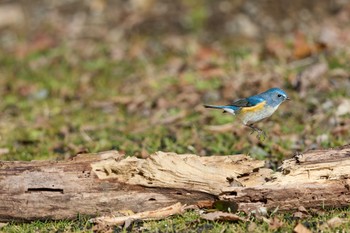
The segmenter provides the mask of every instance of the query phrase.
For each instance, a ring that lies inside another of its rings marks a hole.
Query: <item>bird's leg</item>
[[[251,135],[252,134],[255,132],[257,132],[257,137],[260,141],[261,137],[262,136],[263,136],[263,140],[267,137],[266,133],[261,129],[257,127],[252,124],[248,125],[247,126],[252,129]]]

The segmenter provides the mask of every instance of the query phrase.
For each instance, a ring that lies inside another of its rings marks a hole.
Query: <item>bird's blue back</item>
[[[252,107],[256,106],[265,102],[266,106],[275,107],[282,103],[287,96],[287,94],[282,90],[278,88],[272,88],[260,94],[237,100],[228,105],[220,106],[206,105],[206,107],[223,109],[226,111],[236,114],[242,110],[243,108]],[[282,98],[282,99],[278,97],[280,95],[286,97]]]

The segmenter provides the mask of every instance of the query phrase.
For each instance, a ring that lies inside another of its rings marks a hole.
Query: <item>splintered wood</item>
[[[336,149],[311,151],[304,154],[298,154],[292,159],[284,161],[280,171],[273,174],[268,182],[262,184],[249,187],[238,187],[224,188],[219,197],[225,200],[233,200],[240,203],[240,209],[247,211],[263,206],[271,209],[277,207],[281,210],[289,210],[298,208],[300,206],[315,208],[334,207],[341,207],[348,206],[350,202],[350,146],[346,146]]]
[[[153,220],[162,219],[172,215],[184,213],[184,207],[181,203],[177,203],[168,207],[167,207],[152,211],[147,211],[139,213],[123,216],[104,216],[95,218],[90,220],[90,222],[105,225],[121,225],[128,221],[143,220]]]
[[[120,161],[113,159],[100,161],[92,164],[92,170],[101,180],[114,178],[121,182],[134,185],[140,185],[148,187],[177,188],[204,192],[216,195],[220,194],[223,187],[230,187],[235,181],[237,186],[250,186],[263,183],[266,174],[270,175],[272,171],[266,169],[258,170],[264,166],[264,161],[254,160],[246,155],[220,156],[202,157],[191,154],[180,154],[159,152],[146,159],[140,159],[133,157],[129,157]],[[253,179],[247,178],[239,179],[239,177],[243,177],[248,174],[252,174]]]
[[[97,161],[123,161],[125,157],[114,151],[102,152],[104,153],[79,155],[67,161],[42,161],[22,162],[18,161],[14,162],[6,161],[0,162],[0,221],[28,221],[40,219],[71,219],[76,218],[78,214],[94,216],[98,214],[105,215],[112,213],[119,210],[130,210],[134,212],[139,212],[158,209],[178,202],[190,205],[196,204],[200,200],[215,200],[214,195],[198,191],[190,191],[180,188],[150,188],[139,185],[131,185],[120,181],[113,177],[101,180],[96,174],[92,167]],[[108,175],[108,170],[104,172]]]
[[[0,162],[0,221],[28,221],[38,219],[66,219],[75,218],[78,213],[92,216],[112,214],[121,210],[130,210],[136,213],[155,210],[169,206],[179,202],[183,204],[194,205],[199,202],[212,201],[218,199],[232,201],[238,203],[239,209],[248,212],[264,209],[294,210],[300,206],[316,208],[333,207],[342,207],[350,205],[350,145],[337,149],[312,151],[283,162],[280,171],[275,172],[264,167],[264,161],[255,160],[245,155],[218,156],[202,157],[190,154],[180,154],[159,152],[150,156],[146,159],[140,159],[133,157],[125,157],[114,151],[92,154],[78,155],[70,160],[62,161],[50,161],[14,162],[6,161]]]

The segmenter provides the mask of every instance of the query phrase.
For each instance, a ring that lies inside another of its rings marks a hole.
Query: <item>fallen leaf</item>
[[[257,229],[257,224],[254,222],[250,222],[247,229],[249,233],[250,232],[255,232],[256,227]]]
[[[218,77],[223,76],[225,75],[225,71],[223,69],[212,64],[206,64],[199,68],[200,75],[205,78],[212,77]]]
[[[200,47],[195,55],[195,59],[197,63],[209,62],[214,60],[220,56],[220,52],[215,49],[211,47],[207,47],[204,46]]]
[[[8,154],[10,152],[9,148],[0,148],[0,155]]]
[[[285,58],[290,56],[290,52],[287,48],[286,43],[279,37],[271,36],[267,38],[265,46],[265,49],[267,53],[280,59]]]
[[[298,211],[294,213],[293,212],[293,217],[296,218],[300,219],[304,217],[304,214],[302,212]]]
[[[276,230],[283,226],[283,223],[279,218],[276,217],[272,218],[269,222],[269,229],[274,230]]]
[[[213,207],[214,201],[210,200],[205,200],[203,201],[199,201],[195,204],[191,205],[187,205],[187,206],[183,208],[186,210],[196,210],[205,208],[206,209],[212,209]]]
[[[344,123],[344,125],[339,125],[341,126],[336,127],[331,131],[333,135],[338,136],[347,134],[348,132],[349,127],[350,123],[348,122],[349,123]]]
[[[297,32],[295,35],[293,55],[295,59],[301,59],[309,56],[312,54],[312,50],[311,46],[307,43],[305,36],[305,35],[300,32]]]
[[[295,228],[294,227],[294,232],[297,233],[312,233],[311,231],[302,224],[300,223],[299,222]]]
[[[212,208],[213,204],[213,201],[209,200],[204,200],[206,201],[199,201],[197,202],[197,206],[200,208]]]
[[[308,214],[308,212],[304,206],[300,206],[299,205],[298,210],[303,213]]]
[[[56,42],[56,40],[52,37],[48,35],[42,34],[44,35],[39,35],[36,37],[30,42],[26,43],[21,46],[19,46],[16,52],[16,56],[19,58],[23,58],[29,54],[41,51],[44,51],[55,46]]]
[[[206,220],[213,221],[219,220],[220,221],[241,221],[245,222],[246,220],[243,218],[238,216],[238,215],[230,213],[228,213],[220,211],[215,211],[217,212],[213,212],[201,215],[201,218]]]
[[[175,57],[177,58],[175,58],[169,59],[167,66],[167,70],[169,74],[170,75],[176,75],[180,73],[185,70],[187,65],[184,60],[184,59]]]
[[[293,55],[295,59],[302,59],[310,56],[314,54],[317,54],[327,49],[327,45],[325,41],[321,41],[310,43],[307,40],[304,34],[300,32],[296,32],[295,37]]]
[[[111,233],[115,232],[115,228],[117,228],[113,226],[101,225],[96,225],[92,227],[92,231],[95,233]],[[121,227],[118,228],[121,229]]]
[[[342,219],[338,217],[333,217],[333,218],[327,221],[327,225],[331,228],[334,228],[339,226],[348,221],[344,220],[346,219]]]
[[[177,203],[175,204],[167,207],[152,211],[147,211],[130,215],[127,216],[115,217],[104,216],[95,218],[88,220],[92,223],[98,224],[101,225],[121,225],[127,223],[129,226],[133,220],[134,221],[138,219],[147,220],[153,220],[162,219],[175,214],[179,214],[183,212],[184,211],[184,207],[181,203]]]
[[[339,105],[338,105],[335,115],[338,116],[342,116],[347,114],[350,113],[350,99],[343,99]]]

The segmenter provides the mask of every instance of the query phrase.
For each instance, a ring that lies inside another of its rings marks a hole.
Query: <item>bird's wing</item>
[[[231,104],[230,105],[238,107],[251,107],[256,106],[256,105],[265,101],[266,100],[261,97],[257,96],[252,96],[244,99],[240,99],[236,101],[235,101]]]

